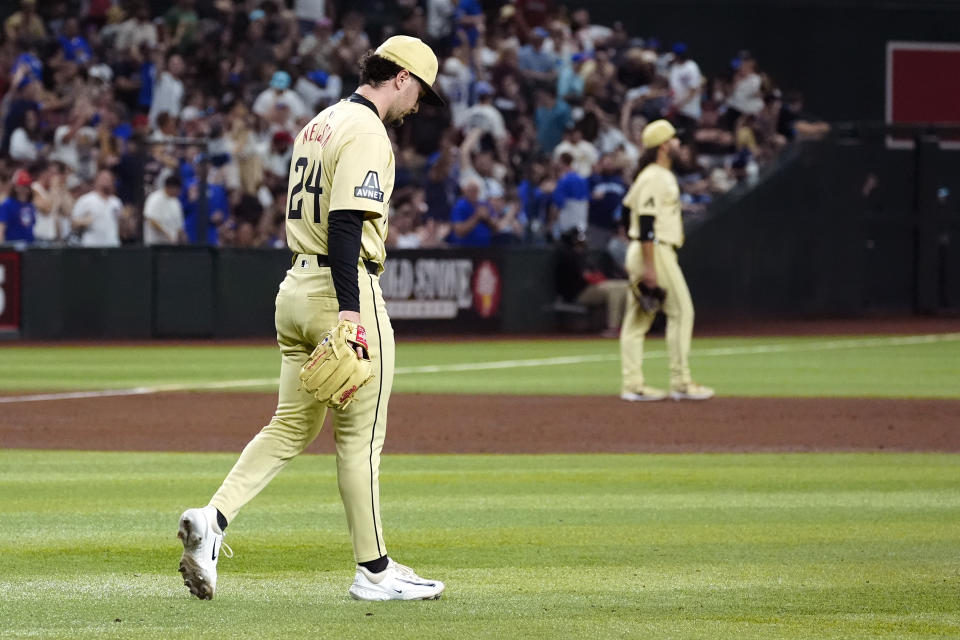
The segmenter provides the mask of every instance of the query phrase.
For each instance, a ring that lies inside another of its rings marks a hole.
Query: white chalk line
[[[825,351],[831,350],[899,346],[960,341],[960,333],[946,333],[909,336],[845,339],[800,343],[695,349],[694,357],[715,357],[795,352]],[[276,386],[280,378],[263,378],[206,382],[164,384],[129,388],[25,395],[0,397],[0,404],[45,401],[145,395],[165,392],[243,388],[248,387]],[[407,375],[464,372],[547,366],[568,365],[619,360],[619,354],[595,354],[576,356],[562,356],[533,359],[524,359],[417,366],[395,368],[395,375]],[[644,359],[666,358],[669,353],[665,350],[651,350],[644,353]]]

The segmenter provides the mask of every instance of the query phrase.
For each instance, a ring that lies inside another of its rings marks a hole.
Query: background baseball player
[[[692,336],[694,309],[688,288],[678,263],[677,252],[684,240],[678,182],[670,169],[679,149],[675,128],[667,121],[662,119],[649,123],[642,132],[642,141],[645,151],[641,164],[646,163],[622,202],[630,217],[629,236],[631,240],[626,257],[626,265],[634,295],[629,296],[620,339],[622,366],[622,399],[632,401],[652,401],[664,399],[667,394],[662,390],[646,385],[642,371],[644,339],[661,305],[666,317],[666,336],[670,365],[670,397],[677,400],[706,400],[715,394],[711,388],[695,383],[691,378],[688,360]]]
[[[418,109],[419,100],[443,104],[431,87],[439,66],[432,50],[417,38],[394,35],[361,61],[360,87],[349,98],[322,111],[299,132],[294,145],[289,178],[286,227],[289,246],[296,255],[276,298],[276,325],[282,358],[278,405],[272,421],[249,443],[207,507],[187,510],[180,518],[178,534],[185,547],[179,568],[192,594],[209,600],[216,590],[217,560],[226,524],[291,460],[312,442],[320,430],[328,407],[333,407],[339,491],[344,505],[357,568],[350,595],[361,600],[436,599],[445,588],[442,582],[423,579],[388,557],[381,525],[378,476],[394,369],[394,337],[378,281],[385,257],[388,205],[394,182],[394,154],[383,123],[397,123]]]

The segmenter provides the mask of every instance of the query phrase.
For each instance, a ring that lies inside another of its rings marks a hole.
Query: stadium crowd
[[[704,78],[688,45],[629,35],[621,24],[594,25],[586,8],[571,10],[553,1],[399,0],[395,2],[308,0],[177,0],[158,14],[146,0],[21,1],[18,10],[4,20],[0,60],[0,241],[90,246],[193,243],[246,247],[284,247],[285,201],[292,140],[317,111],[347,95],[357,84],[359,58],[394,32],[415,35],[432,44],[441,63],[436,87],[449,103],[443,109],[422,105],[419,116],[389,131],[395,143],[396,187],[392,201],[389,242],[395,248],[552,243],[571,230],[566,220],[586,220],[588,246],[620,252],[625,245],[619,204],[641,161],[640,131],[647,121],[665,116],[677,126],[684,144],[677,168],[685,211],[703,210],[715,196],[750,178],[793,136],[818,136],[825,126],[803,113],[801,96],[781,93],[746,50],[735,55],[726,77]],[[207,209],[207,238],[198,238],[197,212]]]

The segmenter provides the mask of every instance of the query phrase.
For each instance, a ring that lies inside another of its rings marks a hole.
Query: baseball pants
[[[688,288],[678,262],[676,251],[672,246],[664,244],[654,244],[654,261],[658,283],[667,293],[662,309],[666,317],[666,339],[669,356],[671,390],[692,382],[688,360],[691,346],[694,319],[694,308]],[[645,312],[632,293],[628,293],[626,311],[620,337],[623,390],[627,391],[641,388],[645,382],[642,370],[644,339],[657,314]],[[631,283],[639,281],[643,274],[643,261],[640,241],[631,241],[627,252],[626,265]]]
[[[318,267],[315,256],[298,256],[295,265],[289,270],[276,298],[276,325],[281,355],[281,369],[277,410],[272,419],[246,447],[210,502],[231,522],[242,507],[257,495],[286,464],[304,450],[318,435],[328,409],[311,395],[298,389],[300,369],[325,332],[337,324],[339,307],[329,267]],[[386,428],[387,408],[392,386],[395,358],[394,336],[377,276],[369,275],[361,265],[359,272],[361,316],[366,331],[375,380],[358,391],[355,399],[345,411],[334,410],[333,421],[339,490],[345,510],[356,562],[368,562],[387,554],[382,532],[379,498],[379,466]]]
[[[579,295],[575,301],[579,304],[589,306],[602,304],[606,305],[606,321],[608,330],[616,330],[620,328],[624,317],[624,312],[627,296],[630,296],[628,280],[607,280],[602,282],[587,286]]]

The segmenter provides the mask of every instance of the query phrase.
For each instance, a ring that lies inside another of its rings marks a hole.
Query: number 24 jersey
[[[387,236],[389,200],[394,186],[395,161],[392,146],[382,121],[369,106],[355,102],[342,101],[320,112],[299,133],[294,142],[288,187],[286,229],[288,245],[294,253],[328,255],[327,233],[329,212],[341,210],[357,210],[365,212],[360,258],[382,264],[385,258],[385,241]]]

